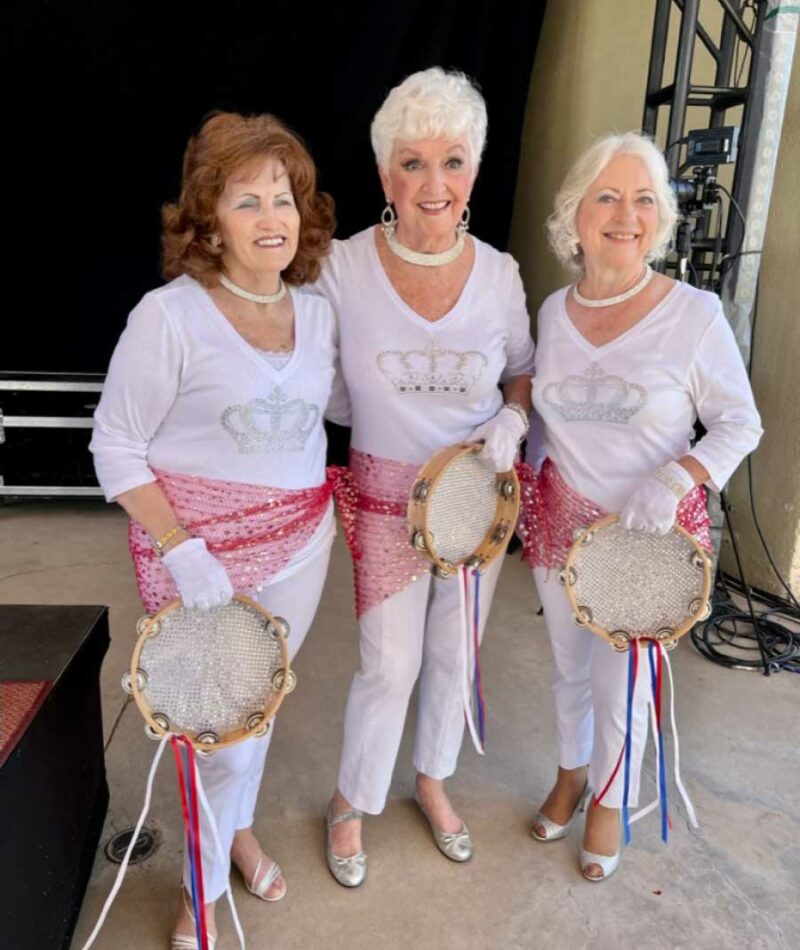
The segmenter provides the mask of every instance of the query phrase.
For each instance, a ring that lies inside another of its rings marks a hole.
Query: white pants
[[[597,794],[604,789],[614,770],[625,740],[629,655],[618,653],[598,636],[574,623],[568,598],[555,569],[535,568],[533,574],[551,643],[556,669],[553,688],[556,709],[560,766],[566,770],[589,765],[589,783]],[[632,736],[629,804],[634,807],[638,801],[641,768],[647,736],[650,681],[644,650],[640,657],[632,714]],[[613,808],[622,807],[624,787],[624,765],[620,765],[617,775],[602,801],[603,805]]]
[[[360,619],[360,645],[361,667],[352,680],[345,716],[344,739],[338,782],[340,792],[354,808],[376,815],[384,808],[402,735],[410,695],[419,677],[418,715],[413,760],[416,771],[440,780],[454,773],[464,733],[463,684],[464,678],[463,639],[458,576],[440,580],[427,573],[397,594],[369,609]],[[500,555],[480,578],[480,638],[483,633],[503,559]]]
[[[224,893],[230,872],[230,853],[235,832],[251,827],[268,749],[277,720],[273,721],[266,735],[258,739],[250,739],[218,752],[209,758],[197,758],[201,781],[218,828],[224,859],[220,859],[213,838],[213,834],[202,809],[200,828],[205,902],[214,902]],[[255,597],[264,608],[288,621],[290,628],[287,644],[290,660],[294,658],[305,638],[314,618],[326,577],[330,555],[329,547],[324,549],[305,566],[287,578],[266,586]],[[188,858],[186,854],[183,877],[185,887],[191,892],[191,880]]]

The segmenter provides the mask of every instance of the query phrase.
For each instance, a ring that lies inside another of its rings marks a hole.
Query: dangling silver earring
[[[222,241],[218,233],[212,233],[209,238],[210,243],[214,248],[221,246]]]
[[[459,233],[463,235],[468,232],[471,215],[469,204],[467,203],[464,208],[461,218],[457,226]]]
[[[397,217],[391,202],[387,199],[387,203],[381,215],[381,224],[384,235],[388,237],[395,232],[397,221]]]

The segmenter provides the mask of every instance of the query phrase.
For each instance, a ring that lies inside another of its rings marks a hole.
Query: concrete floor
[[[393,950],[401,948],[459,950],[685,948],[800,948],[800,765],[798,761],[798,679],[787,673],[769,678],[720,668],[701,658],[685,640],[674,653],[683,773],[700,819],[700,830],[692,833],[673,795],[674,829],[669,846],[661,845],[655,814],[637,824],[619,873],[599,887],[583,881],[577,869],[578,827],[564,840],[545,845],[531,840],[527,830],[533,812],[548,790],[555,770],[554,717],[550,694],[551,661],[529,574],[517,558],[507,558],[483,652],[490,744],[484,760],[465,744],[459,771],[448,787],[474,835],[477,855],[467,866],[450,863],[435,850],[426,825],[412,801],[413,777],[407,731],[386,812],[365,822],[371,875],[363,888],[348,892],[333,881],[324,864],[323,813],[335,779],[346,691],[358,659],[349,560],[339,540],[317,620],[296,664],[300,685],[281,710],[261,796],[255,831],[285,871],[290,894],[279,905],[257,902],[236,878],[233,891],[250,948],[277,950]],[[156,746],[144,737],[140,715],[118,687],[135,639],[134,624],[141,614],[126,546],[126,521],[121,512],[96,502],[52,501],[7,505],[0,509],[0,603],[109,604],[113,642],[103,669],[102,688],[111,803],[103,839],[134,823],[142,804],[145,780]],[[131,868],[96,946],[102,950],[167,947],[178,889],[182,842],[172,762],[163,761],[148,824],[160,834],[160,847],[147,862]],[[117,869],[98,854],[73,945],[79,949],[92,928]],[[228,910],[220,911],[220,950],[237,947]],[[648,761],[646,786],[653,789],[653,764]]]

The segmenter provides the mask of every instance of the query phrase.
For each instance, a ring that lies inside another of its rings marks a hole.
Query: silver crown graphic
[[[279,386],[275,388],[266,399],[254,399],[245,404],[233,405],[224,410],[221,417],[222,426],[236,439],[239,453],[280,452],[295,452],[303,450],[307,439],[319,419],[320,411],[318,407],[299,398],[290,399]]]
[[[605,375],[597,363],[592,362],[581,376],[572,375],[559,382],[551,382],[543,390],[543,399],[567,421],[601,421],[625,424],[647,403],[647,391],[640,385],[627,382],[619,376]]]
[[[395,387],[399,393],[441,393],[468,394],[473,385],[481,376],[488,363],[486,356],[478,351],[463,351],[441,348],[436,340],[432,340],[426,350],[395,351],[384,351],[377,356],[377,364],[380,371]]]

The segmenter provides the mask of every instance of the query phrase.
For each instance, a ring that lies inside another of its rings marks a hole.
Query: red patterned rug
[[[40,681],[30,682],[0,681],[0,768],[2,767],[38,710],[49,691],[51,685],[50,681]]]

